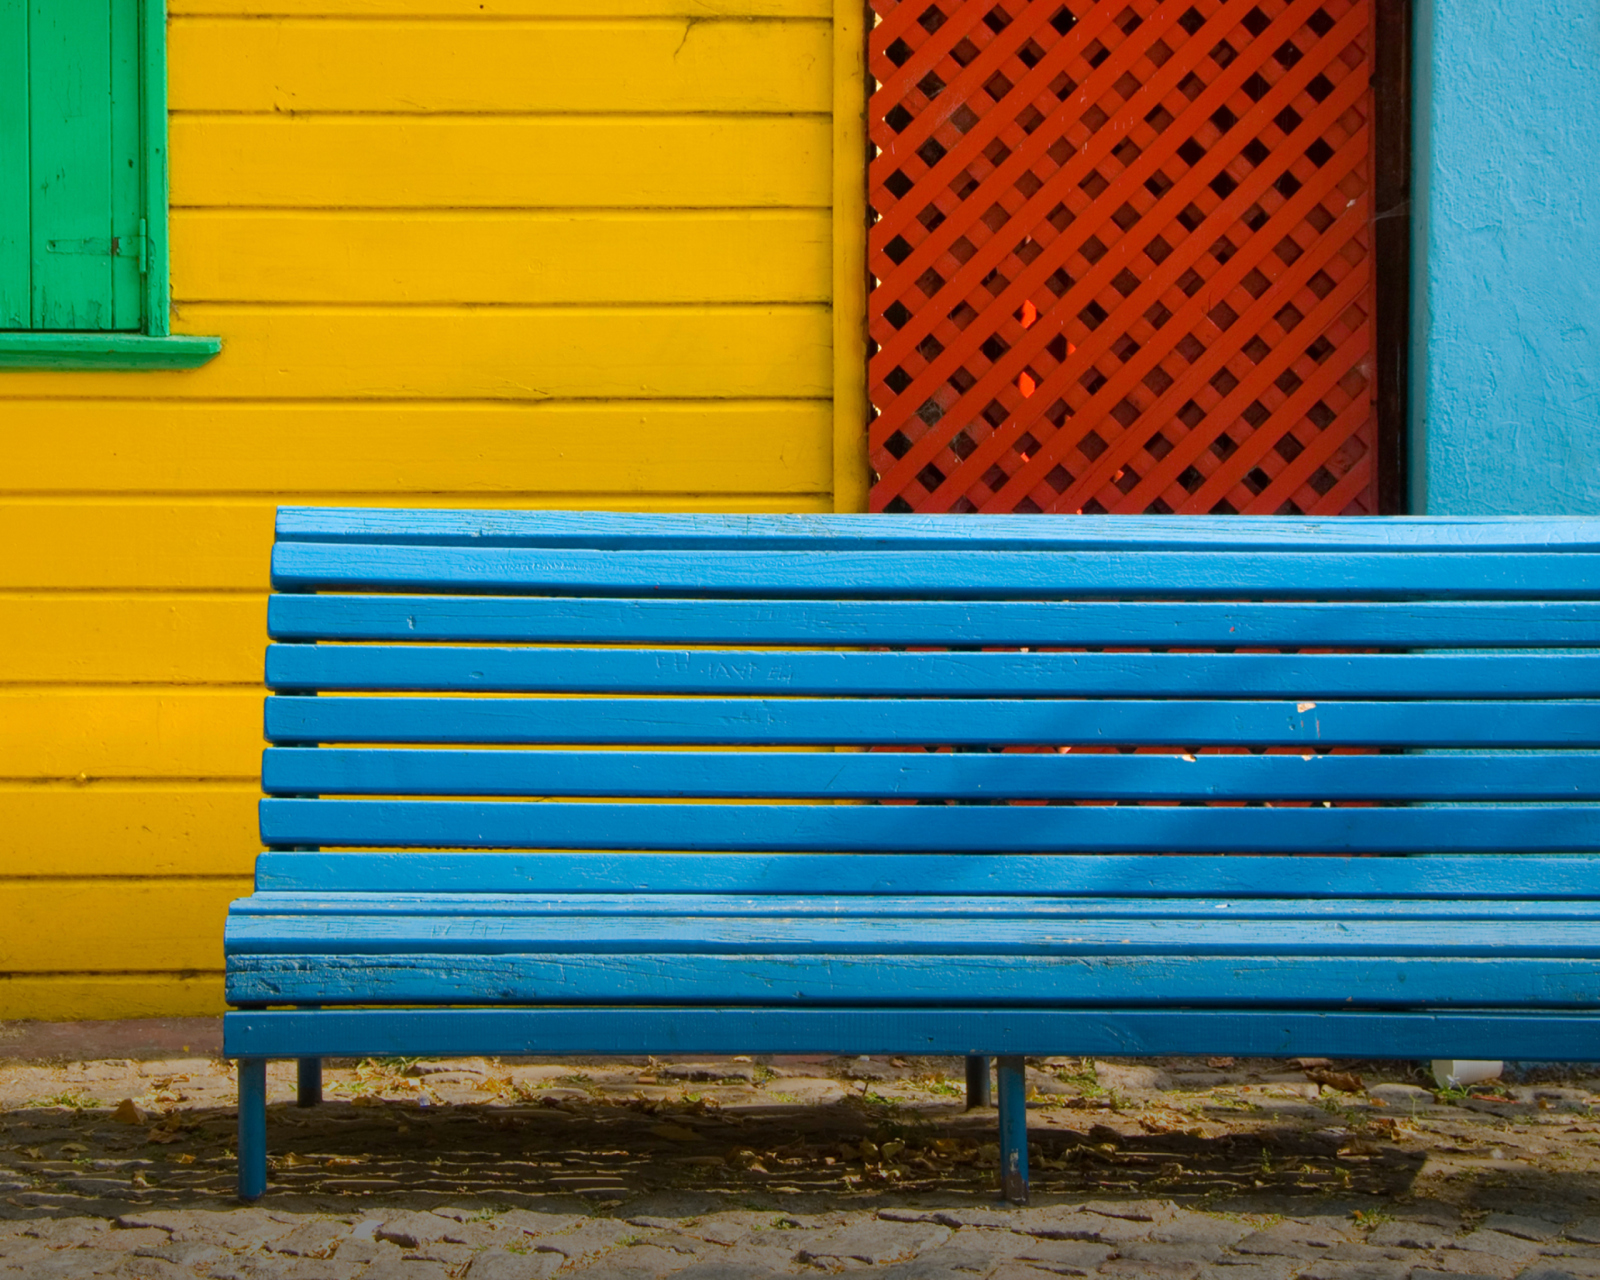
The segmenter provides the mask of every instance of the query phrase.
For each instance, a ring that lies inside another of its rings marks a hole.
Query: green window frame
[[[197,367],[219,353],[219,338],[171,334],[168,247],[167,91],[164,0],[0,0],[0,369],[164,369]]]

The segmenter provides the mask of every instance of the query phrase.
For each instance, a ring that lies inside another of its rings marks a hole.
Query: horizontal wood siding
[[[9,429],[0,493],[0,917],[14,923],[0,951],[0,1019],[188,1014],[221,1009],[221,932],[226,901],[247,890],[256,837],[266,585],[273,511],[279,503],[812,512],[834,507],[834,14],[832,0],[174,0],[169,5],[174,332],[221,335],[224,354],[195,372],[0,374],[0,413]]]

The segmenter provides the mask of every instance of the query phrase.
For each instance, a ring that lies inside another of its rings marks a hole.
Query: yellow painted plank
[[[834,78],[833,325],[835,442],[833,451],[835,511],[866,511],[870,483],[866,436],[871,415],[867,390],[868,372],[867,287],[866,238],[867,234],[866,157],[869,153],[866,114],[868,89],[865,60],[865,8],[854,0],[836,0]]]
[[[806,305],[645,308],[250,308],[195,304],[180,308],[181,331],[221,334],[222,355],[196,371],[101,373],[20,372],[6,375],[5,390],[12,396],[227,397],[391,399],[498,399],[821,398],[831,395],[831,318],[827,307]]]
[[[773,18],[827,18],[831,12],[831,0],[168,0],[167,8],[170,15],[316,16],[325,17],[413,17],[446,16],[490,19],[521,18],[738,17]]]
[[[265,591],[269,585],[267,560],[272,540],[275,508],[271,501],[180,505],[166,502],[34,502],[0,501],[0,589],[20,590],[103,588],[247,589]]]
[[[251,892],[249,878],[149,880],[124,879],[0,880],[0,916],[9,926],[0,932],[0,973],[216,971],[223,967],[223,930],[228,902]]]
[[[260,680],[266,631],[265,596],[230,596],[12,595],[0,595],[0,680],[7,684],[64,683],[248,683]]]
[[[832,218],[821,210],[666,213],[416,213],[179,211],[172,218],[173,292],[181,302],[496,303],[528,304],[750,302],[829,302]]]
[[[253,779],[259,776],[264,691],[254,689],[0,689],[0,779],[134,778]]]
[[[170,121],[172,198],[174,206],[301,208],[613,208],[830,207],[832,194],[829,117],[492,117],[468,118],[212,115],[175,113]]]
[[[169,27],[170,106],[177,111],[470,113],[701,112],[779,113],[828,112],[832,106],[830,27],[823,22],[689,19],[487,22],[477,18],[379,22],[269,18],[199,18],[174,20]]]
[[[278,502],[342,505],[410,505],[436,507],[761,512],[810,512],[831,510],[831,497],[823,494],[494,494],[431,493],[421,497],[356,493],[289,493],[230,502],[109,501],[103,500],[0,501],[0,591],[103,589],[266,591],[274,512]]]
[[[47,975],[0,974],[0,1021],[23,1020],[65,1021],[218,1015],[225,1012],[223,977],[220,972],[200,975],[174,974]]]
[[[260,847],[256,809],[260,789],[253,783],[212,785],[155,783],[21,784],[0,784],[0,865],[6,876],[249,876]]]
[[[831,484],[830,412],[826,401],[596,404],[425,403],[413,404],[17,400],[2,409],[9,428],[4,484],[13,493],[98,490],[273,494],[362,493],[441,506],[440,491],[483,494],[481,501],[523,505],[529,493],[547,494],[546,505],[567,493],[698,494],[827,494]],[[270,536],[270,519],[257,532]]]

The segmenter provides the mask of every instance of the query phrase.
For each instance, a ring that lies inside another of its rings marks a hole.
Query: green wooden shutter
[[[138,0],[0,0],[0,328],[62,331],[135,330],[141,328],[143,254]]]

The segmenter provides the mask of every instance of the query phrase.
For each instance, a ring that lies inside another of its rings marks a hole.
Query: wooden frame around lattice
[[[875,0],[868,66],[878,86],[871,99],[870,359],[872,510],[933,511],[1376,513],[1378,476],[1371,215],[1373,0]]]

